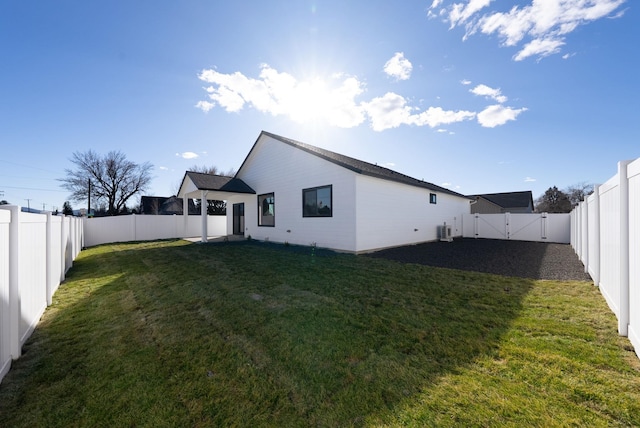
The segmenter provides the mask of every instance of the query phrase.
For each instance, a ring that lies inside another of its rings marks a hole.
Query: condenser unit
[[[439,226],[438,227],[439,237],[440,241],[452,242],[453,241],[452,232],[451,226],[446,224]]]

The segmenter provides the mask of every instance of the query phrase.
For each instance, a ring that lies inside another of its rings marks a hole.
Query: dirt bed
[[[564,244],[482,239],[465,239],[456,239],[452,242],[435,242],[406,246],[383,250],[368,254],[368,256],[388,259],[403,262],[421,264],[432,266],[489,273],[501,275],[536,279],[559,280],[580,280],[591,281],[590,276],[584,272],[584,267],[570,245]]]

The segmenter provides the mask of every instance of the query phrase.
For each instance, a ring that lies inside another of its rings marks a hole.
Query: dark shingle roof
[[[428,182],[422,181],[386,168],[343,155],[311,145],[297,141],[264,131],[260,135],[265,135],[289,145],[297,148],[355,172],[360,174],[405,184],[461,197],[466,198],[466,196]]]
[[[254,190],[240,179],[236,179],[238,178],[210,174],[187,171],[186,174],[199,190],[207,190],[227,192],[255,194]]]
[[[518,191],[520,192],[496,193],[490,194],[470,195],[471,198],[481,197],[503,208],[528,207],[533,207],[532,191]]]

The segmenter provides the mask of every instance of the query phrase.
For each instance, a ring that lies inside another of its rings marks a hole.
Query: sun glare
[[[323,80],[317,78],[312,80],[299,83],[292,94],[292,103],[290,113],[293,120],[303,123],[326,120],[329,115],[331,106],[331,92],[327,85]]]

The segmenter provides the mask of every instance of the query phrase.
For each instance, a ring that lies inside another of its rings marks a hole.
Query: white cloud
[[[194,106],[205,112],[205,113],[211,110],[211,109],[216,105],[212,103],[207,101],[200,101]]]
[[[562,40],[556,39],[536,39],[524,45],[523,49],[514,56],[514,61],[520,61],[529,57],[537,55],[541,58],[558,53],[562,50],[560,48],[565,44]]]
[[[159,170],[168,171],[169,169],[169,168],[164,166],[160,166],[159,169]]]
[[[484,96],[494,100],[500,103],[503,103],[507,101],[507,97],[501,94],[501,89],[495,89],[481,83],[469,91],[476,95],[480,96]]]
[[[412,106],[404,96],[391,92],[363,101],[356,100],[365,92],[365,85],[358,78],[340,73],[335,73],[326,79],[316,78],[305,80],[299,80],[290,74],[278,71],[267,65],[262,65],[259,78],[246,77],[239,72],[228,74],[220,73],[213,69],[203,70],[197,77],[210,85],[204,88],[209,99],[197,103],[196,107],[206,112],[218,106],[228,112],[240,112],[245,106],[273,116],[285,116],[298,123],[321,122],[327,125],[345,128],[353,128],[367,121],[374,131],[381,131],[405,125],[437,127],[478,118],[478,122],[483,126],[495,127],[513,119],[525,109],[514,110],[510,108],[488,109],[482,113],[482,117],[476,112],[462,109],[456,110],[446,110],[440,107],[429,106],[425,109]],[[507,100],[500,90],[491,88],[485,85],[478,85],[470,91],[477,95],[485,96],[500,103]]]
[[[331,125],[346,128],[357,126],[364,121],[364,113],[355,98],[364,91],[364,84],[354,77],[347,77],[336,73],[327,80],[315,79],[300,81],[290,74],[278,71],[265,64],[261,66],[259,79],[248,78],[238,72],[231,74],[224,74],[211,69],[203,71],[197,76],[202,80],[213,85],[206,88],[210,101],[201,101],[197,106],[202,109],[206,108],[210,109],[209,104],[219,105],[228,112],[238,112],[246,105],[264,113],[268,113],[274,116],[284,115],[299,123],[315,120],[324,121]]]
[[[176,153],[176,156],[185,159],[194,159],[199,157],[199,155],[193,152],[185,152],[181,153]]]
[[[534,55],[540,58],[560,52],[565,42],[565,36],[580,26],[605,17],[618,18],[624,14],[625,10],[615,12],[627,0],[530,0],[525,6],[513,5],[508,12],[480,12],[491,4],[493,0],[470,0],[441,7],[442,1],[433,1],[427,16],[436,16],[432,9],[441,8],[438,15],[445,17],[451,29],[462,25],[465,29],[464,39],[479,32],[488,35],[497,34],[504,46],[517,46],[524,45],[513,59],[519,61]]]
[[[497,104],[489,106],[477,115],[478,121],[481,126],[491,128],[502,125],[511,120],[515,120],[519,114],[527,110],[527,108],[515,109]]]
[[[472,119],[476,117],[476,113],[475,112],[460,110],[461,111],[444,110],[439,107],[429,107],[427,110],[415,116],[414,123],[421,126],[423,125],[427,125],[433,128],[441,125],[454,123]]]
[[[403,52],[397,52],[394,56],[385,63],[384,67],[384,71],[386,74],[399,80],[409,80],[412,70],[412,65],[410,61],[405,58]]]
[[[380,131],[405,125],[428,126],[432,128],[442,125],[472,119],[476,116],[476,112],[464,111],[446,111],[439,107],[430,107],[426,110],[420,113],[412,113],[417,110],[408,106],[405,98],[395,93],[388,93],[381,97],[375,98],[370,102],[364,104],[364,107],[371,121],[371,126],[373,130]]]
[[[449,20],[451,24],[450,28],[454,28],[456,25],[461,24],[465,22],[472,16],[490,4],[492,0],[469,0],[467,4],[459,3],[455,3],[451,8],[449,14]]]
[[[464,79],[460,81],[461,84],[467,86],[465,85],[469,85],[473,82],[472,81],[465,79]]]
[[[538,181],[534,178],[530,177],[526,177],[524,180],[524,182],[533,182]]]
[[[378,131],[397,127],[410,122],[411,112],[411,107],[407,106],[404,97],[394,93],[388,93],[381,97],[377,97],[373,99],[368,103],[364,103],[364,107],[371,121],[371,126],[373,130]]]

